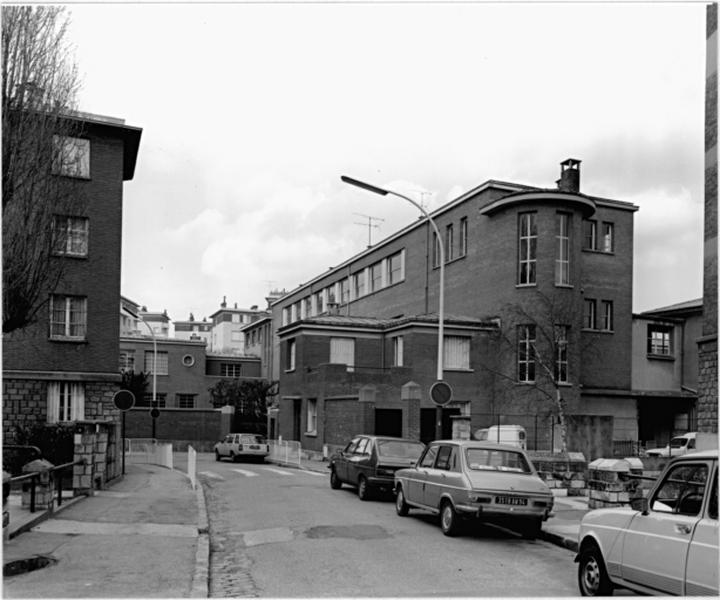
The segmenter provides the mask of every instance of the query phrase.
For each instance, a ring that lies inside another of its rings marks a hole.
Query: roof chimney
[[[579,166],[581,161],[576,159],[569,158],[561,162],[561,178],[556,182],[560,191],[574,193],[579,193],[580,189],[580,170]]]

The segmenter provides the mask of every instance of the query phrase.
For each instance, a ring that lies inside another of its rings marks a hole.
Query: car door
[[[424,489],[424,498],[423,503],[428,506],[438,508],[442,494],[449,491],[453,483],[452,471],[451,471],[454,447],[449,444],[443,444],[438,446],[437,454],[434,464],[428,467]]]
[[[697,524],[701,520],[702,500],[704,496],[709,473],[708,461],[681,461],[671,466],[665,473],[662,479],[652,491],[649,499],[647,513],[638,512],[632,519],[625,533],[622,554],[621,576],[627,581],[651,588],[665,594],[682,595],[683,591],[688,552]]]
[[[367,437],[361,437],[347,461],[347,481],[351,484],[357,484],[361,473],[365,473],[367,470],[367,465],[369,457],[370,441]]]
[[[425,505],[424,500],[424,489],[429,470],[433,467],[437,453],[437,445],[431,445],[425,451],[418,462],[411,479],[409,480],[406,492],[406,496],[410,502],[421,505]]]
[[[218,451],[221,456],[228,456],[229,454],[230,445],[233,436],[229,433],[221,442]]]
[[[339,479],[344,482],[349,482],[348,473],[348,462],[361,438],[357,437],[351,440],[347,445],[334,460],[335,471]]]
[[[718,520],[718,470],[716,462],[714,468],[713,483],[709,489],[707,505],[704,509],[703,516],[696,526],[689,550],[687,559],[685,595],[690,596],[711,595],[717,597],[720,592],[718,578],[718,565],[720,557],[718,546],[719,535]]]

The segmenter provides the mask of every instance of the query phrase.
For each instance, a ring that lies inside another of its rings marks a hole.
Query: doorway
[[[436,439],[435,424],[436,408],[421,408],[421,424],[420,439],[424,444]],[[443,408],[442,413],[442,439],[452,439],[452,423],[451,416],[462,414],[459,408]]]
[[[402,437],[402,409],[375,409],[375,426],[374,431],[376,435]]]

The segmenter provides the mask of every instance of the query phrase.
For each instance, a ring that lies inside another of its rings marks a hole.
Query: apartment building
[[[197,321],[191,312],[188,319],[184,321],[173,321],[174,333],[174,337],[178,339],[195,340],[202,340],[209,346],[212,336],[212,323],[208,322],[204,317],[202,321]]]
[[[64,261],[64,276],[55,289],[47,290],[47,308],[36,323],[22,330],[3,336],[3,430],[5,442],[12,443],[14,426],[38,423],[73,423],[89,421],[119,424],[119,412],[113,405],[113,393],[119,389],[120,375],[117,368],[119,337],[118,305],[120,298],[121,245],[123,184],[134,176],[142,129],[125,124],[121,119],[79,113],[68,118],[78,121],[82,129],[76,138],[62,140],[75,148],[73,169],[59,170],[56,176],[72,178],[88,201],[75,215],[56,215],[54,256],[52,260]],[[111,429],[110,445],[120,442]]]
[[[561,163],[560,180],[550,189],[490,179],[430,214],[441,234],[439,241],[427,219],[417,220],[386,239],[296,288],[272,304],[274,329],[273,376],[281,382],[276,429],[285,439],[299,439],[305,447],[319,444],[307,423],[313,413],[318,423],[327,418],[321,411],[326,399],[337,395],[336,385],[343,388],[342,396],[359,402],[361,388],[372,383],[357,380],[358,367],[389,368],[389,344],[404,343],[404,359],[419,366],[406,373],[407,381],[377,382],[392,389],[379,397],[400,399],[405,382],[420,384],[420,412],[435,408],[428,394],[437,365],[430,351],[432,332],[437,339],[441,242],[444,250],[445,314],[485,331],[479,338],[460,328],[446,331],[445,376],[458,390],[448,408],[470,418],[471,431],[499,418],[515,419],[523,415],[551,415],[558,410],[553,400],[559,393],[565,414],[577,421],[588,418],[611,419],[614,440],[637,440],[637,405],[631,393],[633,220],[637,206],[623,201],[586,195],[580,191],[580,160],[568,159]],[[381,331],[376,350],[362,351],[360,340],[341,319],[379,319]],[[404,319],[423,324],[423,330],[431,333],[424,343],[391,342],[391,329]],[[320,353],[312,338],[320,325],[330,344]],[[332,342],[336,338],[355,338],[354,355],[347,339]],[[375,412],[385,409],[383,401],[374,405]],[[485,327],[496,327],[494,337]],[[382,425],[370,420],[376,430]]]
[[[244,355],[245,351],[245,336],[243,332],[243,327],[265,315],[264,311],[259,311],[257,306],[253,306],[249,309],[238,308],[237,303],[232,307],[228,307],[225,296],[219,309],[210,316],[212,324],[211,330],[210,345],[211,350],[216,353]]]

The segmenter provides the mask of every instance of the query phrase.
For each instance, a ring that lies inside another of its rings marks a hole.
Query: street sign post
[[[451,386],[443,380],[438,380],[431,385],[430,392],[431,401],[436,405],[436,418],[435,439],[442,439],[442,414],[443,407],[450,403],[452,399],[453,393]]]
[[[123,447],[122,460],[122,474],[125,475],[125,448],[126,444],[125,423],[125,418],[126,412],[134,406],[135,402],[135,395],[129,390],[123,390],[121,389],[114,394],[113,401],[116,408],[122,412],[121,433]]]

